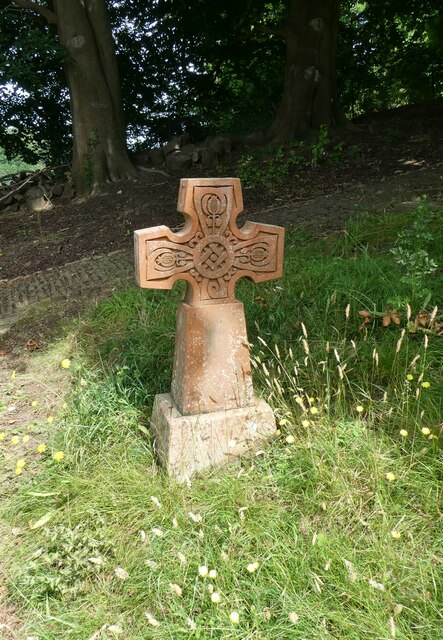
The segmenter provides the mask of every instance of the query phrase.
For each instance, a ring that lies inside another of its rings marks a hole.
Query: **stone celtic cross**
[[[272,431],[275,424],[271,409],[253,394],[248,344],[243,306],[234,296],[235,285],[240,277],[247,277],[258,283],[282,276],[284,230],[276,226],[246,222],[241,228],[237,228],[237,217],[243,210],[240,180],[231,178],[217,179],[182,179],[177,209],[185,215],[185,224],[179,232],[173,233],[168,227],[160,226],[134,232],[137,283],[144,288],[170,289],[178,279],[186,280],[187,286],[184,301],[179,303],[171,393],[156,396],[151,422],[157,453],[169,470],[179,476],[189,475],[195,471],[220,462],[229,455],[243,452],[251,441]]]
[[[181,181],[178,210],[184,214],[186,221],[183,229],[177,235],[164,226],[160,226],[135,232],[137,269],[137,279],[140,287],[170,289],[177,280],[182,279],[189,283],[186,300],[194,305],[227,303],[235,301],[234,294],[235,284],[240,277],[245,276],[257,282],[278,278],[282,276],[283,254],[283,228],[248,222],[239,230],[235,221],[243,209],[240,181],[236,179],[203,179],[195,180],[185,179]]]

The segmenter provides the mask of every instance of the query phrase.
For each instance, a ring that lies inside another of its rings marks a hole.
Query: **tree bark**
[[[336,81],[336,55],[340,0],[290,0],[288,19],[282,30],[286,43],[286,60],[283,95],[274,120],[267,133],[267,138],[274,142],[282,142],[307,133],[311,129],[317,129],[322,123],[332,127],[346,124],[347,120],[337,98]]]
[[[128,158],[120,89],[120,85],[115,55],[115,49],[105,0],[53,0],[54,12],[56,17],[59,40],[66,50],[65,72],[69,89],[72,120],[73,143],[72,173],[78,194],[82,195],[96,191],[106,183],[134,176],[138,173]]]

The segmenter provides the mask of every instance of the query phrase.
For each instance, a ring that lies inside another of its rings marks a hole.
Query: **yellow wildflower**
[[[24,435],[22,439],[23,444],[24,443],[26,443],[30,440],[30,436],[28,435]]]
[[[259,567],[259,563],[257,561],[247,565],[247,571],[250,573],[254,573]]]
[[[422,434],[425,435],[429,435],[431,432],[429,428],[427,427],[423,427],[421,430]]]
[[[399,539],[401,538],[401,534],[400,532],[396,530],[392,530],[391,533],[392,538],[395,539]]]
[[[316,407],[312,407],[310,408],[310,412],[313,416],[314,415],[318,414],[318,408]]]
[[[358,405],[357,407],[356,405],[356,410],[358,413],[362,413],[364,411],[364,407],[362,405]]]
[[[19,459],[18,461],[17,459],[16,466],[18,468],[24,468],[25,464],[26,466],[26,461],[23,459]]]
[[[62,451],[56,451],[52,456],[53,459],[58,462],[63,460],[65,457],[65,453]]]
[[[308,420],[303,420],[302,422],[302,426],[306,428],[310,426],[310,421]]]
[[[54,420],[54,417],[52,416],[48,416],[47,418],[47,422],[50,424],[52,424]]]
[[[392,472],[387,472],[385,478],[390,482],[392,482],[396,480],[396,475]]]
[[[0,441],[3,441],[6,437],[6,433],[4,432],[0,432]]]
[[[295,402],[300,405],[303,405],[303,399],[299,396],[298,395],[295,399]]]
[[[71,365],[71,360],[67,358],[66,358],[61,361],[60,366],[65,369],[68,369]]]
[[[31,402],[31,406],[33,407],[37,407],[39,404],[40,403],[36,400],[34,400]]]
[[[406,377],[406,378],[408,381],[412,381],[414,378],[415,377],[411,374],[407,374]]]
[[[295,439],[293,435],[288,435],[285,439],[286,443],[291,444],[295,442]]]
[[[18,444],[20,440],[20,439],[17,435],[11,437],[11,443],[14,445]]]
[[[429,381],[424,381],[421,386],[426,389],[430,387],[431,385]]]
[[[279,426],[290,425],[289,419],[288,421],[286,418],[284,418],[279,421]]]
[[[208,567],[203,565],[199,567],[198,572],[201,577],[204,577],[208,575]]]
[[[275,433],[276,438],[277,437],[281,435],[281,430],[279,429],[277,429]]]
[[[232,611],[229,616],[232,623],[234,624],[238,624],[239,622],[239,613],[236,611]]]
[[[14,370],[11,374],[11,379],[16,379],[16,371]]]
[[[42,443],[37,446],[37,452],[40,453],[45,453],[46,451],[46,444]]]
[[[23,468],[21,467],[16,467],[15,471],[16,475],[21,475],[23,472]]]

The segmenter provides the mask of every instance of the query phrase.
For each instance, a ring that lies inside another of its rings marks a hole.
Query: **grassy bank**
[[[180,285],[172,292],[128,290],[98,304],[71,332],[65,366],[73,384],[65,407],[45,443],[46,451],[31,459],[2,507],[3,529],[8,535],[1,555],[8,569],[10,599],[19,605],[28,634],[41,640],[127,638],[132,640],[177,638],[350,639],[440,639],[442,626],[441,431],[443,387],[443,339],[440,334],[443,281],[443,214],[420,205],[413,214],[391,214],[384,218],[361,217],[351,222],[343,236],[316,238],[303,233],[288,234],[284,279],[256,286],[242,281],[236,290],[246,309],[256,388],[274,408],[279,426],[274,438],[246,458],[198,477],[187,486],[169,482],[155,466],[146,427],[154,395],[169,389],[177,301],[183,293]]]

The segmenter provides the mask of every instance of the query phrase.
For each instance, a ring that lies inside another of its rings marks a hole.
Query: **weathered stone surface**
[[[243,304],[237,301],[220,307],[219,305],[193,306],[180,302],[177,314],[176,343],[171,394],[179,411],[185,415],[237,408],[253,404],[253,393],[251,370]]]
[[[230,153],[232,149],[232,143],[231,139],[226,136],[214,136],[206,139],[205,144],[210,149],[214,150],[219,157],[223,157],[225,155]]]
[[[163,147],[163,151],[166,158],[170,153],[176,151],[181,149],[181,148],[189,143],[190,138],[188,134],[179,135],[175,136]]]
[[[222,461],[245,450],[246,444],[265,436],[276,428],[271,408],[254,397],[248,343],[243,307],[234,297],[235,284],[241,276],[260,282],[280,277],[282,272],[284,230],[278,227],[248,222],[239,230],[235,221],[243,209],[240,181],[233,178],[207,179],[185,179],[181,181],[178,208],[185,216],[185,226],[176,234],[164,226],[135,231],[135,245],[137,281],[141,287],[170,289],[179,278],[187,281],[187,288],[184,302],[180,303],[177,315],[177,326],[171,394],[157,395],[151,420],[158,456],[170,473],[182,477]]]
[[[191,155],[185,154],[180,151],[176,151],[169,154],[166,158],[166,166],[169,170],[176,171],[183,171],[190,168],[192,165],[192,159]]]
[[[263,399],[255,398],[250,406],[240,408],[195,415],[182,415],[178,410],[170,394],[161,394],[156,396],[151,419],[151,429],[155,451],[160,462],[170,474],[181,480],[186,480],[196,472],[228,462],[238,456],[251,450],[256,443],[275,433],[275,418],[272,410]]]

